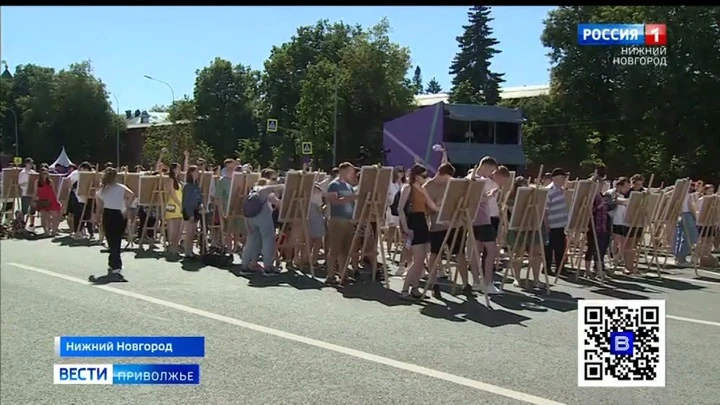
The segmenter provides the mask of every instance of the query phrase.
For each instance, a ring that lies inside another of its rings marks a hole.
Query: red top
[[[40,184],[37,189],[37,200],[46,200],[50,201],[50,205],[45,208],[38,208],[39,211],[60,211],[61,208],[54,191],[52,185]]]

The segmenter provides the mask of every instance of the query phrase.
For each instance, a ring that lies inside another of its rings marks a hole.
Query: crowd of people
[[[210,254],[240,255],[240,265],[231,269],[235,274],[274,276],[281,272],[280,263],[284,261],[287,269],[303,268],[311,264],[316,268],[325,267],[325,284],[336,285],[352,281],[363,264],[378,268],[378,257],[375,233],[379,233],[389,258],[399,251],[398,269],[393,274],[404,278],[401,298],[412,300],[422,297],[421,280],[428,276],[434,297],[441,297],[438,278],[447,278],[445,271],[431,268],[439,255],[453,262],[462,281],[462,293],[472,296],[479,291],[492,296],[504,292],[493,281],[493,274],[501,267],[509,267],[516,287],[530,289],[546,289],[539,276],[543,267],[548,275],[562,270],[567,248],[567,229],[570,208],[565,196],[568,173],[559,168],[544,174],[535,184],[522,176],[513,177],[507,168],[488,155],[465,175],[468,180],[484,180],[485,187],[465,243],[456,235],[461,229],[448,229],[449,223],[438,221],[438,214],[448,181],[458,175],[442,149],[443,159],[431,177],[428,168],[418,163],[408,169],[396,167],[388,190],[385,223],[364,229],[360,234],[372,234],[370,238],[355,238],[358,223],[353,220],[360,169],[348,161],[338,165],[325,180],[314,185],[306,231],[299,223],[281,224],[278,217],[284,187],[279,171],[265,168],[243,202],[243,215],[229,216],[227,212],[233,175],[237,171],[252,172],[253,168],[229,157],[214,171],[218,178],[205,194],[199,185],[201,173],[212,169],[201,158],[192,164],[186,151],[184,164],[164,162],[162,153],[151,171],[137,165],[133,170],[107,163],[102,171],[102,181],[92,196],[78,195],[77,188],[81,171],[99,171],[87,162],[67,167],[36,166],[32,158],[27,158],[17,180],[20,191],[20,208],[13,219],[12,228],[35,234],[36,215],[46,235],[57,236],[64,217],[73,239],[91,239],[101,230],[109,251],[107,279],[123,282],[121,252],[124,239],[129,245],[148,239],[150,249],[157,249],[156,243],[162,240],[167,258],[195,260]],[[621,177],[609,182],[605,167],[600,167],[589,177],[600,185],[592,203],[592,221],[587,233],[587,248],[584,255],[585,271],[593,278],[598,268],[610,277],[619,265],[628,276],[640,273],[636,263],[638,241],[644,234],[643,230],[627,223],[625,216],[631,192],[645,190],[644,176]],[[712,251],[720,247],[718,229],[698,229],[695,222],[706,195],[715,194],[714,186],[695,181],[683,202],[674,245],[676,265],[687,265],[691,251],[712,258]],[[542,234],[523,235],[523,231],[506,230],[500,239],[502,216],[510,217],[518,187],[547,187],[548,194]],[[163,173],[171,180],[163,185],[164,207],[140,205],[136,194],[118,179],[125,172],[152,174]],[[62,174],[72,186],[66,202],[58,199],[59,192],[50,180],[50,173]],[[468,259],[469,242],[480,255],[480,261]],[[533,280],[522,280],[521,269],[528,266]],[[29,180],[36,173],[38,186],[30,193]],[[606,265],[606,255],[612,259],[613,265]]]

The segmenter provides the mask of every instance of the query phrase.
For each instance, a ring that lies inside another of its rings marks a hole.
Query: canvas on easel
[[[136,198],[139,198],[140,181],[141,173],[126,173],[124,176],[124,182],[125,186],[132,191]]]
[[[62,206],[66,209],[68,207],[69,199],[72,187],[72,183],[69,177],[62,177],[60,185],[59,190],[57,194],[58,200]]]
[[[719,267],[717,258],[712,255],[713,242],[713,238],[717,236],[717,233],[720,228],[720,194],[714,194],[712,195],[706,195],[701,198],[699,202],[700,206],[697,219],[698,235],[698,240],[696,245],[697,259],[693,261],[693,264],[696,276],[698,276],[698,268],[703,267],[713,269]]]
[[[515,238],[514,245],[509,249],[510,257],[510,263],[513,263],[516,259],[515,254],[520,250],[519,246],[526,246],[530,243],[539,243],[541,247],[544,246],[543,217],[544,218],[548,194],[548,189],[543,187],[534,187],[518,187],[516,190],[515,203],[512,210],[509,225],[509,230],[516,231],[518,236]],[[546,292],[550,293],[550,284],[544,249],[540,247],[541,263],[541,272],[545,274]]]
[[[658,252],[665,253],[666,257],[674,255],[674,243],[678,220],[680,216],[683,202],[689,192],[691,181],[688,179],[677,179],[671,191],[666,194],[662,203],[662,208],[659,213],[655,225],[657,229],[656,247]],[[667,260],[664,261],[661,266],[663,270],[666,268]]]
[[[243,201],[246,196],[246,174],[242,172],[234,172],[231,179],[229,195],[227,206],[225,207],[225,215],[228,217],[235,217],[242,216],[242,211]]]
[[[53,174],[49,174],[49,178],[55,195],[58,195],[59,193],[60,186],[63,179],[65,175],[52,173]]]
[[[573,194],[570,200],[569,209],[568,224],[566,228],[567,238],[565,253],[560,264],[559,268],[563,268],[566,262],[576,271],[575,276],[578,278],[583,268],[584,254],[588,240],[588,228],[592,233],[590,242],[595,244],[595,252],[599,251],[592,210],[595,197],[598,191],[598,182],[593,180],[580,180],[575,182],[574,190],[568,190]],[[604,275],[601,264],[598,260],[594,260],[596,267],[596,271],[600,279],[601,284],[604,283]],[[559,271],[555,276],[554,283],[557,283],[560,273]]]
[[[472,180],[464,178],[453,178],[448,181],[438,213],[437,223],[447,225],[448,229],[455,229],[453,240],[450,240],[451,233],[447,231],[441,245],[444,250],[448,246],[455,246],[460,237],[460,252],[467,252],[469,262],[481,263],[480,254],[474,241],[472,230],[474,217],[485,192],[486,180]],[[440,267],[439,265],[443,254],[438,254],[435,263],[430,264],[431,273],[425,286],[424,297],[430,289],[430,281],[434,279],[436,273]],[[453,291],[457,286],[458,270],[453,276]],[[485,295],[486,306],[490,307],[489,297]],[[480,275],[485,273],[480,268]]]
[[[650,246],[644,243],[645,236],[649,228],[651,236],[654,233],[652,229],[652,215],[656,207],[658,200],[651,196],[652,192],[647,191],[632,191],[627,202],[627,209],[625,215],[625,223],[628,227],[628,234],[625,238],[623,245],[620,249],[621,254],[625,255],[629,252],[636,252],[640,247],[648,265],[652,264],[652,259],[649,257],[657,257],[657,251],[655,242],[651,237]],[[635,254],[635,258],[634,263],[630,263],[631,269],[635,269],[639,262],[639,255]],[[657,272],[658,277],[663,277],[658,267]]]
[[[18,183],[18,177],[21,169],[15,168],[4,168],[2,171],[2,214],[0,220],[4,221],[12,221],[14,218],[14,213],[20,205],[19,201],[21,194],[21,190]]]
[[[311,276],[315,277],[314,268],[311,258],[309,230],[309,214],[311,207],[311,198],[314,185],[314,174],[303,171],[292,171],[287,173],[278,216],[278,221],[283,224],[280,233],[286,235],[283,241],[278,247],[278,249],[302,249],[302,253],[309,260]],[[288,235],[288,228],[293,227],[299,227],[300,233],[293,233],[299,238],[295,240]],[[289,260],[293,260],[290,256]]]
[[[76,194],[81,199],[85,199],[86,202],[83,206],[81,213],[78,230],[83,229],[87,223],[91,222],[91,219],[88,219],[88,212],[93,213],[90,211],[94,208],[92,203],[95,196],[95,190],[100,186],[98,173],[91,171],[78,171],[78,178]]]
[[[387,194],[392,178],[393,168],[376,165],[361,166],[360,179],[356,193],[356,199],[353,214],[353,219],[357,224],[350,246],[353,250],[359,243],[362,250],[368,242],[375,252],[379,242],[379,226],[384,223],[387,204]],[[385,284],[389,289],[389,281],[384,244],[380,244],[380,254]],[[340,272],[341,280],[344,280],[354,252],[348,252],[346,262]],[[373,260],[372,278],[376,279],[377,268]]]
[[[508,227],[507,215],[502,214],[507,212],[508,203],[508,199],[516,177],[516,171],[510,171],[509,181],[500,186],[500,194],[498,197],[500,212],[500,220],[497,238],[498,246],[503,248],[506,247],[506,239]]]
[[[37,189],[39,177],[39,173],[30,173],[28,177],[28,182],[26,190],[26,196],[35,197],[37,193]]]
[[[139,242],[140,250],[142,247],[149,230],[156,231],[159,223],[160,227],[160,236],[164,241],[165,231],[165,222],[163,217],[165,210],[164,186],[166,179],[163,175],[141,175],[139,185],[138,204],[145,207],[147,214],[144,222],[141,226],[141,234]],[[149,226],[150,211],[155,210],[157,216],[156,222],[153,226]]]

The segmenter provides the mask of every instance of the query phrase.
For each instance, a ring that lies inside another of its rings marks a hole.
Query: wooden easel
[[[287,248],[291,249],[292,253],[287,259],[287,263],[291,264],[295,257],[295,249],[302,249],[304,254],[308,258],[311,275],[314,279],[315,275],[314,266],[312,262],[310,245],[311,241],[309,234],[309,206],[311,197],[312,189],[310,189],[310,194],[306,194],[303,185],[310,180],[314,185],[315,174],[302,171],[289,173],[288,176],[299,176],[299,180],[297,186],[289,195],[283,192],[282,201],[288,199],[287,213],[282,212],[283,216],[280,220],[282,224],[280,235],[286,235],[284,239],[277,245],[277,250],[282,250]],[[289,226],[299,226],[301,230],[301,234],[300,240],[291,240],[290,236],[287,231]],[[268,261],[273,259],[263,257],[264,265]]]
[[[21,169],[15,168],[7,168],[2,170],[3,182],[3,194],[1,199],[2,203],[2,213],[0,216],[2,223],[7,223],[11,226],[14,219],[15,212],[20,205],[21,189],[18,183],[18,177]],[[8,181],[8,185],[4,183]]]
[[[682,210],[682,205],[688,191],[690,181],[687,179],[678,179],[672,191],[664,197],[665,200],[655,227],[658,229],[655,233],[657,235],[656,242],[656,250],[658,254],[661,252],[665,254],[665,259],[661,265],[659,265],[660,270],[665,270],[667,266],[667,258],[674,255],[674,241],[677,229],[677,222]]]
[[[450,232],[446,232],[442,244],[441,252],[437,256],[434,263],[431,264],[431,271],[426,282],[422,298],[424,300],[431,287],[431,281],[434,280],[439,269],[443,254],[446,253],[450,258],[448,246],[454,246],[457,242],[457,238],[461,238],[460,243],[460,254],[467,252],[468,259],[468,264],[473,262],[478,264],[478,271],[481,275],[483,279],[482,286],[482,292],[485,298],[485,304],[489,309],[491,306],[488,294],[486,294],[485,287],[486,282],[481,257],[473,238],[467,235],[473,235],[473,218],[477,207],[472,208],[468,206],[472,189],[470,186],[474,180],[467,180],[466,185],[465,192],[462,197],[458,200],[449,223],[448,230],[455,230],[453,239],[450,241]],[[457,285],[457,279],[459,275],[459,268],[454,272],[453,283],[453,294]],[[452,183],[448,183],[448,188]]]
[[[640,242],[646,235],[647,228],[652,226],[652,212],[655,207],[649,208],[650,187],[655,175],[651,175],[650,181],[646,190],[641,192],[635,191],[631,192],[627,208],[629,212],[633,195],[637,195],[639,200],[635,207],[636,211],[632,219],[628,225],[628,234],[625,238],[620,250],[622,256],[625,257],[625,253],[632,250],[636,250],[640,247],[645,257],[649,255],[656,257],[657,253],[655,240],[651,238],[650,252],[646,244]],[[633,266],[636,272],[638,272],[639,256],[636,252]],[[662,279],[662,273],[658,267],[657,272],[658,277]],[[643,230],[641,235],[637,235],[639,227]]]
[[[527,246],[529,241],[538,240],[541,259],[540,268],[545,277],[546,294],[550,294],[550,284],[545,253],[543,235],[543,220],[542,216],[538,217],[538,212],[544,212],[547,201],[539,201],[542,199],[538,195],[540,190],[536,187],[521,187],[516,190],[516,205],[513,209],[513,217],[520,214],[521,219],[516,229],[511,229],[519,232],[509,253],[509,259],[511,264],[519,258],[515,256],[521,246]],[[529,189],[525,206],[519,213],[517,206],[518,201],[517,197],[522,189]],[[526,279],[529,279],[531,269],[528,265]],[[503,282],[505,280],[509,269],[505,269],[503,277]],[[519,259],[524,258],[524,252]],[[510,224],[512,226],[512,217]]]
[[[220,214],[219,208],[216,203],[211,213],[212,214],[210,219],[211,223],[207,225],[207,219],[203,217],[204,221],[205,249],[209,249],[208,234],[214,234],[221,240],[211,240],[217,247],[224,247],[225,227],[224,219]],[[207,204],[214,203],[215,197],[212,192],[221,178],[219,175],[215,175],[213,171],[203,171],[201,174],[201,187],[203,194],[206,199]],[[205,191],[203,180],[202,180],[204,176],[209,176],[210,178],[207,188]],[[218,219],[218,224],[215,224],[216,215]]]
[[[508,217],[507,213],[509,196],[513,186],[516,175],[516,171],[510,171],[510,175],[508,183],[505,186],[501,188],[499,199],[499,210],[500,212],[498,232],[497,238],[498,248],[503,248],[507,251],[506,239],[508,228]],[[501,258],[499,253],[496,262],[496,267]]]
[[[166,223],[164,219],[164,215],[166,207],[165,202],[166,201],[164,189],[164,184],[165,178],[161,173],[156,175],[157,181],[152,188],[149,204],[141,204],[145,205],[146,213],[145,220],[141,227],[141,235],[138,243],[140,249],[143,249],[143,243],[149,230],[154,230],[154,237],[157,237],[161,242],[164,251],[167,242],[166,231]],[[151,212],[154,208],[156,211],[156,223],[152,226],[148,226]],[[140,181],[141,183],[140,192],[142,193],[142,176]]]
[[[582,264],[584,260],[584,250],[588,244],[587,233],[589,227],[592,234],[595,252],[597,254],[592,259],[595,263],[597,273],[600,278],[601,285],[604,285],[604,274],[601,263],[598,257],[600,253],[595,226],[594,216],[592,214],[594,199],[598,191],[599,184],[592,180],[587,180],[583,181],[575,181],[573,192],[573,196],[570,203],[571,211],[569,217],[569,223],[566,230],[567,234],[567,241],[565,253],[562,259],[560,266],[561,270],[566,262],[575,270],[575,280],[579,277],[584,268]],[[587,187],[591,187],[588,193],[580,197],[579,192]],[[556,272],[554,283],[557,284],[560,272]],[[577,198],[581,198],[579,202],[575,202]],[[593,184],[585,183],[589,182]]]
[[[377,247],[380,240],[379,230],[385,219],[385,203],[387,199],[387,187],[381,190],[379,182],[375,181],[371,192],[367,193],[364,201],[361,207],[355,206],[356,210],[360,209],[360,215],[352,239],[347,257],[343,267],[340,272],[340,280],[344,280],[352,258],[356,253],[354,250],[358,243],[362,241],[360,248],[362,256],[364,247],[368,241],[369,233],[373,234],[372,246]],[[388,273],[388,268],[384,244],[380,243],[380,255],[382,264],[385,287],[390,289]],[[377,267],[373,264],[372,273],[372,280],[376,281]],[[372,228],[373,223],[377,224],[377,229]],[[360,234],[364,229],[364,235]],[[381,212],[379,207],[383,207]]]
[[[74,232],[83,232],[83,231],[89,222],[92,227],[92,216],[96,213],[95,194],[100,182],[99,173],[95,172],[86,172],[94,174],[92,175],[88,188],[88,192],[86,195],[80,196],[86,200],[82,210],[80,219],[78,223],[78,229],[74,230]],[[85,219],[88,212],[88,210],[93,210],[92,214],[89,219]],[[101,243],[103,236],[101,230],[100,232],[99,239]],[[101,227],[101,218],[98,223],[98,227]],[[80,188],[78,183],[78,190]]]
[[[708,256],[712,256],[712,243],[709,239],[713,233],[712,230],[716,230],[720,225],[720,194],[708,195],[702,197],[704,200],[697,219],[697,225],[700,231],[698,237],[698,241],[692,250],[697,252],[697,260],[693,260],[693,265],[696,276],[699,276],[698,271],[699,267],[702,267],[702,258]]]

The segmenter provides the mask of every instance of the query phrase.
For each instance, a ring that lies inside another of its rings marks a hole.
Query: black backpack
[[[399,191],[394,195],[393,200],[390,206],[391,215],[394,216],[399,216],[399,212],[398,209],[401,192]]]
[[[249,195],[245,199],[243,203],[243,213],[246,218],[251,218],[255,217],[260,214],[260,213],[267,202],[267,199],[263,199],[257,191],[251,191]]]

